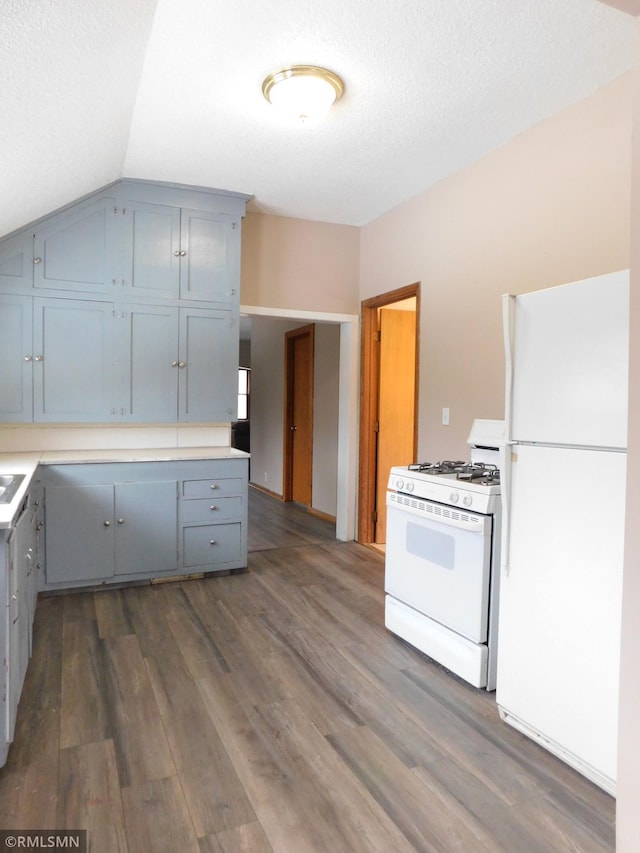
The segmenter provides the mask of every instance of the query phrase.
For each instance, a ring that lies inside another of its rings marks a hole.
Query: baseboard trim
[[[275,498],[282,502],[283,500],[283,496],[257,483],[253,482],[249,482],[249,486],[267,495]]]
[[[336,523],[336,517],[322,511],[316,509],[312,507],[308,507],[307,510],[309,514],[320,519],[328,522],[335,525]]]

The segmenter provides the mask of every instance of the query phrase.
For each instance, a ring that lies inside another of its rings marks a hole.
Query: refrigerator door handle
[[[514,459],[512,440],[512,407],[513,385],[513,362],[516,298],[514,294],[505,294],[502,298],[504,343],[505,357],[505,432],[506,443],[503,450],[504,456],[501,466],[502,524],[501,563],[501,572],[508,577],[510,570],[510,525],[511,469]]]

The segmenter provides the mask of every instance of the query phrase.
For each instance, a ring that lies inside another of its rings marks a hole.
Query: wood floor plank
[[[81,594],[63,598],[62,669],[61,684],[60,745],[62,749],[72,746],[106,740],[112,736],[111,718],[105,686],[106,680],[103,642],[99,637],[94,601],[92,594]]]
[[[178,778],[173,776],[123,788],[122,794],[127,835],[131,853],[200,853],[200,849],[190,817],[183,791]]]
[[[184,663],[184,659],[176,646],[175,652],[147,658],[146,662],[174,760],[197,836],[200,837],[255,821],[255,813],[199,692]]]
[[[394,822],[415,850],[448,853],[452,851],[495,851],[499,849],[480,823],[469,813],[462,810],[451,811],[443,808],[439,798],[430,797],[427,790],[414,773],[405,767],[376,735],[367,728],[362,728],[329,736],[328,740],[362,784],[366,788]]]
[[[255,822],[199,839],[200,853],[273,853],[273,850],[259,822]]]
[[[57,824],[59,828],[76,829],[86,829],[88,836],[88,849],[113,853],[135,853],[136,848],[129,848],[124,824],[122,804],[115,754],[112,740],[103,741],[64,748],[60,754],[59,787],[60,793],[57,814]]]
[[[49,598],[38,605],[35,619],[33,656],[28,668],[17,717],[14,743],[10,750],[7,764],[0,773],[0,828],[18,827],[25,829],[54,829],[56,824],[58,763],[60,744],[61,651],[62,643],[62,608]]]
[[[99,637],[102,639],[135,633],[130,606],[131,598],[123,588],[113,590],[103,590],[104,595],[96,594],[94,598],[98,627]]]
[[[121,786],[127,787],[133,784],[175,775],[175,767],[162,723],[158,706],[135,635],[124,635],[104,641],[105,651],[105,694],[108,698],[109,712],[113,721],[113,738]]]
[[[229,671],[229,666],[216,642],[182,587],[175,590],[173,605],[166,615],[166,620],[189,670],[192,678],[204,677],[213,671],[223,673]]]
[[[330,851],[399,851],[411,850],[402,836],[370,797],[336,761],[325,740],[302,711],[297,711],[298,719],[304,719],[304,735],[294,744],[279,710],[290,705],[286,702],[267,708],[249,708],[238,700],[233,690],[233,673],[223,679],[201,679],[198,684],[216,726],[224,738],[237,771],[245,786],[272,848],[277,853]],[[304,743],[308,751],[306,755],[301,753],[300,742]]]

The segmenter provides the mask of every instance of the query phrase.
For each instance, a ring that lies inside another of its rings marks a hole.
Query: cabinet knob
[[[39,356],[35,356],[35,361],[38,362],[42,362],[44,359],[45,358],[41,355],[37,355]]]
[[[181,250],[180,252],[180,256],[182,257],[186,256],[187,253],[186,250]]]
[[[124,524],[124,519],[121,517],[120,516],[117,520],[117,523],[120,525]]]
[[[35,257],[37,258],[34,258],[33,263],[36,265],[41,263],[42,261],[43,260],[39,257]]]
[[[217,489],[217,484],[213,483],[210,486],[211,489],[213,490]]]
[[[210,542],[211,546],[212,545],[216,544],[216,540],[215,539],[211,539]]]
[[[111,523],[109,520],[105,520],[104,522],[104,526],[107,527],[109,527]]]
[[[217,510],[217,506],[215,505],[211,505],[210,508],[211,511],[213,511]]]
[[[178,361],[175,360],[171,362],[171,367],[177,367],[178,365]]]
[[[173,253],[175,257],[180,257],[181,253],[179,250],[177,250]]]
[[[184,257],[186,254],[186,250],[177,250],[172,254],[177,257]]]
[[[27,362],[31,362],[33,359],[34,358],[30,355],[28,355],[24,357],[24,360]]]
[[[178,367],[180,368],[184,368],[186,365],[186,363],[182,361],[178,362]]]

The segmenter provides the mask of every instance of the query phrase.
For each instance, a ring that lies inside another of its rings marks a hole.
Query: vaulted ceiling
[[[635,19],[619,9],[637,0],[609,3],[590,0],[230,0],[1,0],[0,23],[0,234],[5,234],[54,209],[123,176],[210,186],[253,194],[250,210],[356,225],[362,225],[619,76],[632,66]],[[283,125],[260,94],[263,77],[285,64],[321,64],[341,74],[346,94],[320,125]]]

